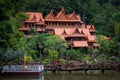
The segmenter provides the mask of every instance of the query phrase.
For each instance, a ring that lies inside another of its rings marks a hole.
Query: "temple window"
[[[72,26],[75,24],[71,23]]]
[[[46,24],[48,24],[47,21]]]
[[[57,25],[56,21],[55,24],[56,25]]]
[[[57,23],[57,27],[59,24],[60,23]]]
[[[52,24],[52,22],[47,23],[51,26]]]
[[[68,26],[70,26],[70,23],[68,23]]]
[[[64,23],[65,27],[67,23]]]
[[[48,24],[50,24],[51,27],[53,24],[52,22]]]
[[[75,26],[75,23],[73,23],[73,26]]]
[[[26,23],[25,24],[28,28],[29,25]]]
[[[60,22],[59,25],[60,27]]]
[[[66,23],[66,26],[68,26],[68,23]]]
[[[93,46],[91,45],[94,43],[90,42],[88,44],[89,46]]]
[[[29,27],[31,27],[31,24],[29,22]]]
[[[62,26],[62,23],[60,23],[60,26]]]
[[[29,26],[29,24],[25,24],[27,25],[28,28]]]
[[[32,27],[36,27],[35,26],[32,22]]]
[[[75,26],[78,26],[78,23],[75,23]]]
[[[62,23],[62,27],[64,25],[63,21]]]
[[[30,22],[30,27],[32,27],[32,24]]]
[[[91,35],[95,35],[95,32],[90,32]]]

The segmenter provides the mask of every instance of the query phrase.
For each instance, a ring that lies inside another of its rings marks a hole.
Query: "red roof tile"
[[[61,11],[57,13],[59,14],[56,15],[56,19],[59,20],[68,20],[68,17],[67,17],[63,7],[62,7]]]
[[[106,36],[104,36],[102,37],[106,40],[111,40],[111,38]]]
[[[100,44],[94,43],[93,42],[93,46],[98,47],[100,46]]]
[[[67,32],[66,34],[65,28],[63,32],[61,35],[65,37],[67,37]]]
[[[63,33],[64,29],[65,28],[56,28],[54,29],[55,35],[61,35]]]
[[[74,33],[71,34],[81,34],[81,29],[76,28],[74,32]]]
[[[82,29],[74,28],[55,28],[54,31],[55,31],[55,35],[60,35],[66,37],[85,37],[85,35],[81,33],[82,31]]]
[[[75,28],[65,28],[65,32],[69,35],[73,34],[75,32]]]
[[[87,29],[91,30],[89,31],[92,32],[96,32],[94,25],[87,25]]]
[[[80,22],[81,21],[80,16],[75,14],[75,12],[74,12],[68,16],[66,14],[63,7],[62,7],[61,11],[56,14],[58,15],[55,16],[52,11],[51,11],[45,18],[46,21],[50,21],[59,22],[57,21],[62,22]]]
[[[54,21],[55,17],[55,16],[52,10],[51,11],[45,18],[45,20],[48,20],[53,19]]]
[[[92,35],[88,36],[88,42],[96,42],[97,40],[96,41],[96,36],[95,35]]]
[[[77,18],[81,21],[80,15],[76,15]]]
[[[27,27],[24,23],[21,28],[18,29],[21,31],[27,31],[31,28]]]
[[[74,11],[73,13],[72,13],[67,17],[71,20],[76,20],[81,21],[79,16],[76,15]]]
[[[29,19],[24,22],[35,22],[39,24],[41,24],[40,21],[42,22],[43,25],[44,24],[44,20],[42,14],[43,13],[37,12],[26,12],[26,13],[29,17]]]
[[[67,35],[67,37],[85,37],[85,35],[79,34],[70,34],[72,35]]]
[[[40,20],[35,24],[40,25],[45,25],[44,21],[42,19],[38,19]]]
[[[77,20],[78,21],[74,20],[68,20],[70,19],[66,20],[68,19],[64,20],[65,19],[61,20],[63,19],[47,19],[46,21],[59,22],[81,22]],[[82,21],[82,23],[83,23],[83,22]]]
[[[88,45],[87,41],[73,41],[73,47],[88,47]]]
[[[86,36],[82,33],[82,29],[78,28],[73,28],[75,29],[71,29],[73,30],[71,34],[68,35],[68,37],[82,37]]]
[[[90,35],[89,29],[82,29],[82,30],[85,35]]]
[[[32,20],[34,19],[32,18],[35,18],[35,15],[31,12],[26,12],[26,13],[29,17],[29,19],[24,22],[36,22]]]
[[[21,31],[28,31],[29,29],[29,27],[22,27],[18,29]]]

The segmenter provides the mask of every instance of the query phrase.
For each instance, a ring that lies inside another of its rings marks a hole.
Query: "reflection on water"
[[[44,80],[44,76],[11,76],[13,77],[9,76],[3,76],[5,77],[0,77],[0,80]]]
[[[120,80],[120,72],[118,71],[119,72],[115,71],[105,71],[105,74],[104,75],[99,72],[101,71],[97,72],[99,71],[88,71],[90,72],[86,75],[85,76],[84,72],[76,71],[78,72],[73,72],[70,74],[66,72],[58,72],[55,74],[54,74],[50,72],[45,73],[44,76],[40,77],[28,76],[19,76],[9,77],[11,76],[7,77],[0,77],[0,80]]]
[[[72,74],[66,73],[60,73],[52,74],[48,73],[50,74],[45,74],[45,78],[43,79],[48,80],[120,80],[120,72],[110,71],[106,71],[104,75],[103,74],[102,75],[100,71],[98,72],[95,71],[94,73],[93,71],[89,72],[86,76],[85,74],[78,71],[79,72],[73,72]]]

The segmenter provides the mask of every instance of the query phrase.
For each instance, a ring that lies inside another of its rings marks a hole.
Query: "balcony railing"
[[[42,65],[25,65],[27,66],[23,65],[11,65],[9,66],[8,64],[7,66],[3,66],[3,68],[2,72],[40,72],[44,70],[44,66]]]

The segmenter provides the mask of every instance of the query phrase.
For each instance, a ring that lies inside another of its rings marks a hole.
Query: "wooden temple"
[[[94,25],[86,25],[86,23],[82,21],[79,15],[75,15],[77,14],[73,11],[71,14],[66,14],[64,8],[62,8],[61,11],[60,11],[55,15],[52,10],[51,10],[49,14],[47,14],[43,19],[43,17],[42,13],[38,12],[26,12],[26,13],[29,17],[29,19],[24,22],[22,27],[18,29],[23,32],[27,35],[28,35],[31,28],[34,28],[35,32],[42,33],[51,33],[55,35],[58,35],[63,39],[67,41],[71,42],[71,46],[74,48],[95,48],[99,46],[99,44],[97,44],[96,33],[96,31]]]

